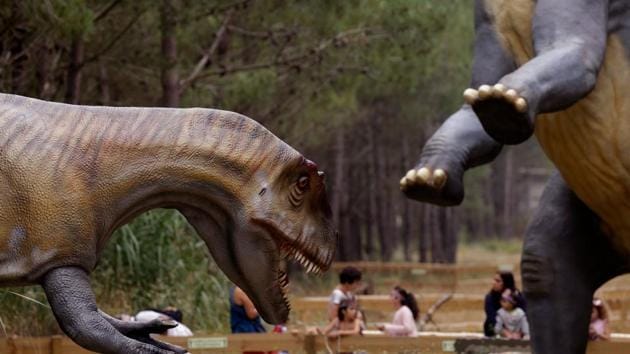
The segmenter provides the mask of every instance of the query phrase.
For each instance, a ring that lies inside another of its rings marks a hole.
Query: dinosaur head
[[[248,295],[263,318],[269,323],[281,323],[287,320],[289,312],[289,304],[286,291],[288,280],[285,267],[288,260],[297,260],[309,273],[319,273],[328,269],[334,255],[338,234],[332,222],[330,206],[326,194],[323,172],[317,170],[317,165],[298,154],[272,171],[259,169],[239,192],[243,208],[234,216],[233,229],[226,233],[226,237],[208,242],[213,258],[230,279]]]

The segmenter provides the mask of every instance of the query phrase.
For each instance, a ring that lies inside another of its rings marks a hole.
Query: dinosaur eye
[[[309,182],[309,180],[308,176],[302,176],[298,179],[297,183],[297,187],[302,190],[306,190],[308,186]]]
[[[309,182],[309,176],[301,176],[294,185],[291,186],[289,194],[289,201],[294,207],[298,207],[302,205],[304,197],[304,193],[308,190]]]

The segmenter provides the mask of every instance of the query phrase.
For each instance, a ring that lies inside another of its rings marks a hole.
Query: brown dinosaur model
[[[324,186],[323,175],[315,165],[253,120],[235,113],[210,109],[124,108],[79,106],[47,102],[19,96],[0,94],[0,286],[41,284],[62,330],[82,347],[102,353],[184,353],[183,349],[153,340],[150,336],[174,325],[168,322],[132,323],[121,322],[98,310],[87,276],[96,265],[106,243],[114,230],[149,209],[166,207],[179,210],[203,238],[215,261],[231,280],[247,293],[264,319],[270,323],[286,322],[289,310],[285,289],[288,279],[280,265],[283,258],[297,259],[310,272],[319,272],[327,269],[332,259],[337,239]]]
[[[471,87],[464,92],[466,104],[447,119],[426,144],[419,161],[401,180],[401,188],[409,198],[444,205],[454,205],[461,202],[464,195],[462,179],[466,169],[494,160],[504,144],[518,144],[534,134],[558,171],[549,181],[537,211],[526,232],[521,266],[534,354],[583,354],[586,349],[593,294],[596,289],[611,278],[630,270],[630,0],[476,0],[474,58]]]

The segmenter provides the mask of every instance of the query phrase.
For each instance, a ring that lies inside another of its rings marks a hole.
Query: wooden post
[[[307,354],[316,354],[316,348],[315,335],[308,334],[304,336],[304,352]]]
[[[51,337],[51,354],[64,354],[63,351],[63,345],[62,343],[63,337],[59,335],[56,335]]]

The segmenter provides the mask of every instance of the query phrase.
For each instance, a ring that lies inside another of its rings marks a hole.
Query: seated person
[[[418,336],[416,324],[419,314],[419,309],[417,303],[413,294],[400,287],[396,286],[389,295],[393,306],[396,310],[392,323],[379,325],[378,324],[377,328],[389,335],[396,336]]]
[[[513,273],[506,271],[496,272],[493,278],[492,287],[485,297],[484,304],[484,308],[486,316],[484,323],[484,335],[487,337],[492,337],[496,335],[494,331],[496,323],[496,316],[497,312],[501,307],[501,299],[503,292],[507,289],[511,290],[512,296],[516,299],[517,303],[516,306],[527,312],[525,299],[521,292],[516,288]]]
[[[528,339],[530,334],[527,320],[525,312],[521,308],[517,306],[517,301],[510,289],[505,289],[502,295],[501,302],[501,308],[497,312],[494,332],[502,338],[511,339]]]
[[[342,301],[338,307],[337,317],[332,320],[324,329],[316,328],[316,332],[331,337],[336,337],[340,336],[361,334],[361,327],[362,329],[361,321],[358,317],[358,311],[355,302],[347,301]]]
[[[591,318],[589,326],[589,340],[610,340],[610,333],[608,325],[609,323],[608,312],[604,303],[601,299],[594,298],[592,304],[592,309]]]
[[[342,301],[350,301],[357,302],[354,292],[359,285],[362,277],[361,271],[354,267],[349,266],[344,268],[339,275],[339,283],[331,294],[328,309],[328,320],[333,321],[337,316],[339,306]],[[359,319],[361,319],[361,315],[359,315]]]

